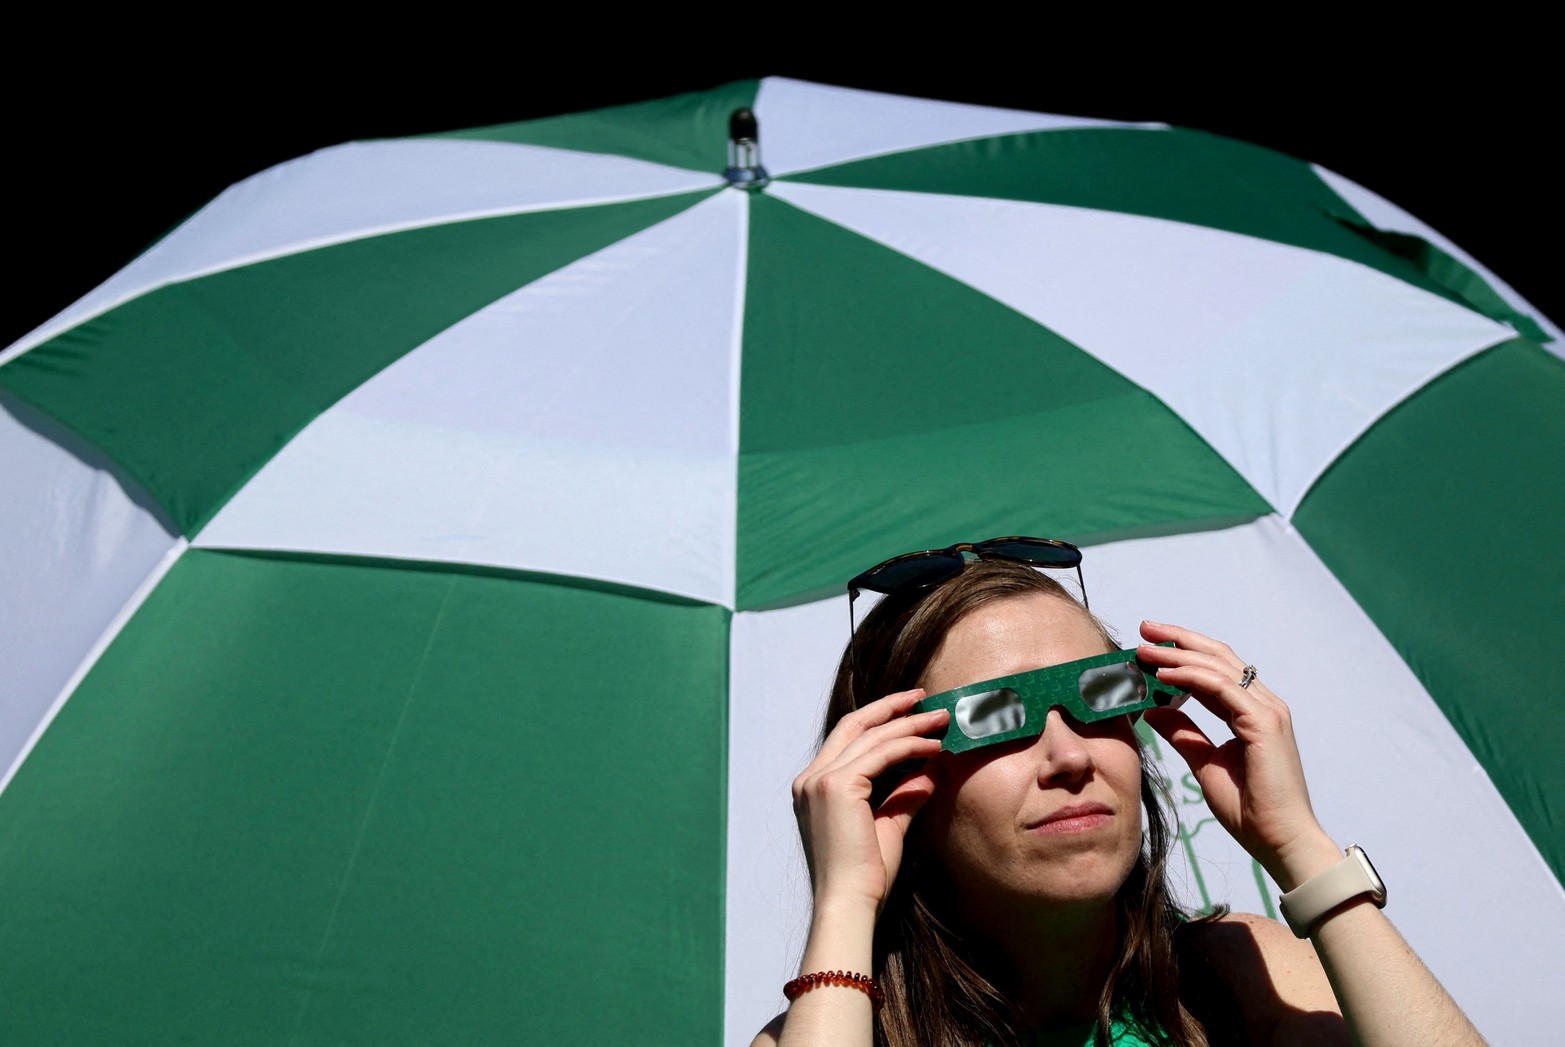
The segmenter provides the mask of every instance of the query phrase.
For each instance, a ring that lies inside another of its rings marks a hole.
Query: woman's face
[[[1113,897],[1131,870],[1141,847],[1140,768],[1131,717],[1121,715],[1084,726],[1057,708],[1050,711],[1041,736],[939,757],[935,792],[921,816],[923,835],[955,888],[957,903],[969,918],[981,923],[1017,904],[1097,905]],[[1000,600],[967,615],[947,634],[919,683],[930,694],[972,683],[1104,653],[1107,647],[1085,613],[1067,600],[1042,594]],[[998,909],[982,914],[989,902],[1002,903]]]

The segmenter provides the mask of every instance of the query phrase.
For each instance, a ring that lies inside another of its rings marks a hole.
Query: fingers
[[[1170,665],[1157,668],[1156,675],[1159,681],[1172,687],[1185,691],[1232,729],[1234,718],[1239,715],[1244,693],[1226,671],[1195,665]]]
[[[1242,820],[1244,771],[1239,765],[1243,744],[1234,739],[1218,746],[1182,711],[1163,708],[1147,710],[1143,720],[1166,740],[1187,763],[1199,786],[1208,808],[1226,830],[1239,839],[1237,832]]]
[[[942,731],[949,720],[950,710],[938,709],[929,712],[907,715],[865,731],[840,751],[835,762],[840,763],[856,760],[862,755],[876,749],[890,739],[913,735],[923,736]],[[925,739],[936,743],[936,752],[939,747],[939,738]]]
[[[1201,771],[1212,758],[1218,748],[1193,720],[1183,712],[1174,709],[1158,708],[1148,710],[1142,715],[1146,724],[1163,737],[1199,777]]]
[[[1252,741],[1271,734],[1280,729],[1291,731],[1291,714],[1286,705],[1272,693],[1253,684],[1250,689],[1242,689],[1227,673],[1198,666],[1161,667],[1157,672],[1158,679],[1171,686],[1185,690],[1204,707],[1220,719],[1235,735]]]
[[[1247,688],[1239,686],[1247,665],[1227,645],[1190,630],[1155,622],[1144,622],[1141,631],[1149,641],[1173,640],[1178,646],[1171,648],[1148,643],[1138,647],[1137,659],[1156,667],[1159,680],[1187,690],[1204,706],[1231,727],[1235,717],[1265,709],[1286,715],[1286,705],[1256,676]]]
[[[827,793],[847,791],[868,800],[874,779],[897,764],[910,760],[931,758],[941,750],[941,740],[910,735],[888,739],[866,751],[823,767],[812,766],[795,779],[792,790],[796,808],[813,797],[819,797]]]
[[[1141,627],[1142,636],[1150,643],[1142,645],[1141,652],[1157,652],[1145,659],[1160,664],[1183,664],[1193,662],[1217,669],[1227,669],[1233,671],[1233,678],[1237,680],[1245,664],[1227,645],[1189,629],[1144,620]],[[1158,654],[1166,659],[1182,654],[1186,656],[1182,662],[1158,661]],[[1156,643],[1173,640],[1177,646],[1173,648],[1157,647]]]
[[[922,688],[916,688],[891,694],[868,704],[842,717],[823,743],[817,755],[817,763],[822,758],[835,759],[840,752],[866,731],[902,716],[926,695]]]
[[[824,746],[816,758],[793,782],[793,796],[797,808],[808,796],[843,789],[868,797],[872,781],[895,765],[909,760],[928,759],[941,751],[942,743],[939,737],[925,737],[929,733],[941,730],[949,719],[949,710],[940,709],[929,712],[902,716],[860,731],[830,754]]]
[[[1226,644],[1200,633],[1182,627],[1144,620],[1141,626],[1142,635],[1151,643],[1151,653],[1144,659],[1158,664],[1200,664],[1216,670],[1227,672],[1237,684],[1248,664]],[[1173,640],[1176,648],[1156,647],[1156,643]],[[1148,645],[1143,645],[1142,650],[1148,652]]]
[[[878,835],[884,838],[889,828],[890,839],[896,841],[899,847],[906,836],[913,819],[933,795],[935,790],[934,780],[925,775],[915,775],[898,786],[875,812],[874,817]]]
[[[931,775],[921,772],[910,775],[894,788],[875,812],[875,818],[890,818],[897,821],[904,830],[913,817],[933,795],[937,785]]]
[[[1227,645],[1203,634],[1180,626],[1146,620],[1141,623],[1141,632],[1144,638],[1155,643],[1172,640],[1182,649],[1197,651],[1226,658],[1233,664],[1243,666],[1242,662]]]

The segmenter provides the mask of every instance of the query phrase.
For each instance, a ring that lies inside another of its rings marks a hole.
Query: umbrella
[[[803,875],[787,807],[786,784],[806,759],[834,654],[846,638],[843,580],[888,554],[1019,532],[1083,543],[1092,604],[1128,637],[1141,616],[1184,622],[1229,640],[1293,703],[1322,821],[1373,852],[1407,935],[1490,1037],[1515,1038],[1550,1011],[1565,919],[1558,704],[1538,687],[1549,629],[1564,620],[1559,331],[1468,255],[1387,201],[1331,173],[1257,147],[1194,132],[934,102],[771,79],[591,113],[320,151],[237,184],[76,305],[0,355],[0,654],[6,699],[0,719],[0,885],[9,901],[1,975],[5,1042],[364,1043],[744,1039],[772,1012],[802,936]],[[1270,911],[1272,887],[1224,840],[1174,761],[1187,901]]]

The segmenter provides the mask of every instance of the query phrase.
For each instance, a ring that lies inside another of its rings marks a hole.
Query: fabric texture
[[[1018,1041],[1021,1047],[1091,1047],[1095,1044],[1096,1020],[1061,1029],[1027,1034]],[[1143,1030],[1116,1019],[1111,1024],[1112,1034],[1109,1047],[1162,1047],[1170,1041],[1161,1036],[1147,1038]]]

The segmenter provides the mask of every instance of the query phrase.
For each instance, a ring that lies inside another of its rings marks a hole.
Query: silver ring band
[[[1256,668],[1253,664],[1247,664],[1244,668],[1243,672],[1239,681],[1239,687],[1247,689],[1252,682],[1258,677],[1258,672]]]

